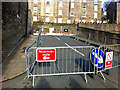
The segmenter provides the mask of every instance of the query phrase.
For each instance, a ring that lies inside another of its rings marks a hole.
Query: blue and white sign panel
[[[100,68],[103,67],[103,58],[104,54],[102,50],[98,49],[93,49],[90,56],[91,57],[92,65],[93,63],[96,67]]]

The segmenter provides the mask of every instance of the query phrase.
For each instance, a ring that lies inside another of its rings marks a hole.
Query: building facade
[[[74,0],[29,0],[29,8],[32,12],[32,17],[33,19],[31,20],[36,21],[43,22],[60,23],[71,23],[86,22],[90,22],[101,21],[102,14],[101,16],[102,8],[102,2],[98,0],[76,0],[78,1]]]
[[[114,0],[111,2],[110,3],[107,8],[107,18],[109,22],[109,23],[113,24],[114,23],[119,24],[120,22],[120,1],[115,2]]]
[[[120,24],[120,0],[117,4],[117,24]]]

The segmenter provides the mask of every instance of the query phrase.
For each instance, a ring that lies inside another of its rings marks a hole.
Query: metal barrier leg
[[[105,83],[106,80],[102,72],[100,71],[101,74],[104,80]]]
[[[35,85],[35,76],[33,76],[33,88]]]
[[[79,39],[80,38],[77,38],[77,42]]]
[[[29,71],[27,71],[27,76],[29,79]]]
[[[87,77],[85,73],[84,76],[85,74],[85,78],[86,84],[88,82],[87,79]]]

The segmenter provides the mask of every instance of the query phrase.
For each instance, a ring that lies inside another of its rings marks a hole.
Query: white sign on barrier
[[[113,54],[113,52],[106,52],[106,58],[105,65],[105,69],[111,68],[112,66]]]

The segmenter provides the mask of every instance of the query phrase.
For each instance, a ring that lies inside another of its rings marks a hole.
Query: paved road
[[[85,75],[70,75],[54,76],[36,77],[35,84],[35,88],[118,88],[118,68],[116,68],[110,70],[110,74],[109,76],[105,74],[104,74],[107,80],[104,82],[100,74],[96,75],[94,79],[87,75],[88,81],[88,83],[85,83],[84,76]],[[90,63],[89,54],[89,53],[93,48],[84,49],[82,48],[76,49],[76,50],[72,48],[66,49],[59,49],[61,48],[57,49],[58,54],[57,55],[57,59],[55,63],[43,63],[41,64],[37,63],[35,68],[33,72],[34,74],[36,69],[36,74],[44,74],[55,73],[78,72],[82,71],[89,70],[88,65],[85,70],[85,68],[83,68],[85,64]],[[63,47],[78,46],[88,46],[89,48],[89,45],[87,45],[84,43],[80,41],[77,41],[73,39],[68,37],[54,36],[43,36],[43,41],[41,47],[56,47],[61,46],[59,47],[65,46]],[[21,76],[3,83],[3,87],[12,88],[22,88],[31,87],[32,83],[31,84],[31,80],[25,79],[24,78],[26,74],[21,75]],[[86,56],[82,56],[83,53]],[[81,62],[82,64],[82,65],[80,64]]]

